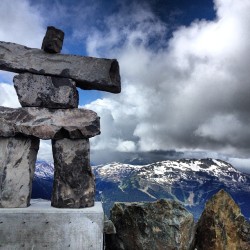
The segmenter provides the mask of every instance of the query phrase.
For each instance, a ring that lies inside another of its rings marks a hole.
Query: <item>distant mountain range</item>
[[[32,198],[40,198],[50,200],[51,198],[52,189],[53,185],[54,169],[54,164],[52,163],[48,163],[44,161],[37,161],[36,164],[36,168],[34,177],[33,181],[32,190]]]
[[[250,175],[242,173],[229,164],[220,160],[210,159],[194,160],[186,160],[166,161],[158,162],[146,165],[133,165],[117,163],[96,166],[92,167],[96,177],[96,199],[103,202],[105,213],[109,215],[109,210],[115,201],[125,201],[129,202],[136,201],[154,201],[161,198],[167,198],[177,200],[184,204],[187,209],[193,213],[197,220],[204,209],[204,205],[207,200],[221,189],[226,190],[233,198],[240,207],[245,217],[250,218]],[[50,199],[53,182],[53,164],[49,164],[45,162],[37,162],[32,195],[33,198],[39,198]]]

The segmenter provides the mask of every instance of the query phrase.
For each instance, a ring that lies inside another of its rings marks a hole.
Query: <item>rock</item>
[[[79,99],[77,89],[74,82],[70,79],[56,77],[37,75],[29,73],[25,73],[14,76],[14,86],[18,95],[19,101],[23,107],[35,107],[58,108],[77,108]]]
[[[100,132],[100,123],[99,118],[95,112],[90,110],[84,109],[51,109],[32,107],[18,108],[16,109],[4,107],[0,107],[0,136],[7,137],[12,137],[21,134],[27,136],[32,136],[37,137],[41,139],[50,139],[73,138],[71,139],[89,138],[99,134]]]
[[[115,203],[112,209],[110,218],[114,223],[116,230],[116,234],[110,235],[106,235],[106,250],[141,250],[150,249],[154,250],[163,249],[173,250],[182,249],[190,249],[193,241],[194,231],[193,233],[194,223],[193,216],[179,203],[175,201],[165,200],[158,200],[160,201],[149,203],[136,202],[134,203]]]
[[[197,250],[222,250],[226,249],[245,250],[250,249],[250,223],[246,221],[241,212],[238,206],[230,196],[230,195],[223,190],[221,190],[211,198],[206,204],[205,210],[203,212],[198,222],[196,233],[196,246]]]
[[[116,234],[116,229],[112,221],[110,220],[105,220],[104,223],[104,233],[107,234]]]
[[[46,34],[43,40],[42,47],[42,48],[45,52],[52,53],[60,53],[62,48],[64,36],[64,32],[52,26],[49,26],[48,25]]]
[[[33,49],[20,45],[12,43],[0,42],[0,69],[17,73],[23,73],[27,72],[42,75],[49,75],[59,77],[70,78],[76,82],[76,86],[83,89],[93,89],[106,91],[114,93],[119,93],[121,90],[119,67],[117,60],[113,59],[107,59],[88,57],[70,55],[60,54],[49,54],[39,49]]]
[[[32,181],[35,169],[35,165],[37,154],[39,147],[39,139],[33,138],[18,137],[8,138],[4,138],[0,137],[0,208],[16,208],[25,207],[29,206],[30,202],[31,193],[32,187]]]
[[[89,156],[89,143],[88,139],[84,140],[84,139],[75,140],[65,139],[59,140],[52,140],[52,146],[54,161],[54,179],[52,199],[51,206],[59,208],[81,208],[94,206],[95,188],[94,176],[91,170]]]

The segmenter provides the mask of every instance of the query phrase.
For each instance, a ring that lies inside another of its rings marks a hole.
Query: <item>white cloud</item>
[[[8,84],[4,83],[0,83],[0,106],[11,107],[13,108],[20,107],[20,103],[19,103],[17,95],[15,90],[13,86],[13,85]]]
[[[51,140],[40,140],[40,144],[38,153],[37,158],[39,160],[43,160],[49,162],[53,162],[52,150],[51,141]]]
[[[119,143],[116,149],[121,152],[134,152],[136,149],[135,143],[132,141],[125,141],[119,140]]]
[[[13,1],[5,0],[0,0],[0,14],[1,18],[0,31],[0,41],[19,43],[27,46],[40,48],[41,46],[43,37],[45,33],[45,30],[43,26],[43,18],[40,13],[38,9],[30,5],[30,1],[26,0],[18,1],[20,0],[11,0]]]
[[[122,80],[122,93],[118,95],[107,94],[105,98],[101,101],[91,103],[86,107],[96,110],[101,117],[102,134],[98,139],[94,139],[93,147],[101,149],[118,148],[119,140],[123,142],[133,142],[131,149],[136,149],[140,151],[161,150],[210,150],[244,157],[248,157],[250,146],[249,120],[250,110],[250,73],[249,69],[250,61],[248,54],[250,47],[249,13],[250,1],[222,0],[216,0],[217,18],[213,21],[196,21],[187,27],[179,27],[174,33],[170,40],[166,41],[164,34],[168,27],[147,9],[142,10],[141,6],[135,6],[130,14],[126,9],[114,16],[109,18],[106,23],[110,31],[104,34],[100,31],[96,31],[89,36],[87,46],[89,54],[98,56],[117,57],[120,65]]]

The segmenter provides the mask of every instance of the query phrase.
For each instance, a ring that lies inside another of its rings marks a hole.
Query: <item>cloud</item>
[[[0,28],[0,40],[19,43],[32,47],[40,47],[45,31],[45,25],[54,25],[66,31],[65,49],[70,51],[72,44],[79,40],[75,50],[82,50],[86,41],[86,53],[92,56],[115,58],[119,59],[122,79],[122,93],[118,95],[108,94],[101,98],[85,106],[96,111],[101,117],[101,135],[91,139],[91,154],[93,162],[110,161],[129,157],[130,153],[146,156],[155,154],[152,158],[157,159],[159,152],[174,152],[175,156],[200,157],[212,156],[239,159],[234,162],[247,164],[244,158],[248,158],[250,135],[248,131],[250,107],[249,59],[248,54],[250,47],[249,13],[250,5],[248,0],[215,0],[216,17],[213,21],[197,20],[187,26],[178,27],[172,34],[173,28],[155,13],[147,2],[135,1],[116,2],[111,6],[107,6],[108,2],[98,1],[86,7],[86,0],[74,3],[60,2],[17,0],[11,1],[3,0],[0,4],[1,23]],[[15,107],[19,106],[13,86],[0,83],[0,105]],[[41,140],[39,158],[52,159],[50,142]],[[11,83],[13,75],[0,72],[0,81]],[[101,9],[103,16],[97,15]]]
[[[121,152],[134,152],[136,148],[135,143],[132,141],[128,141],[129,140],[125,141],[122,141],[118,142],[117,150]]]
[[[246,173],[250,174],[250,167],[249,169],[250,163],[250,159],[234,158],[228,158],[227,161],[234,166],[238,166],[236,167],[238,168],[242,171]]]
[[[240,145],[244,146],[244,144],[248,144],[249,142],[245,139],[250,137],[250,135],[249,126],[245,123],[240,122],[240,118],[239,120],[235,115],[230,114],[228,115],[221,115],[213,116],[212,119],[201,125],[195,132],[196,135],[206,138],[208,138],[214,141],[219,141],[217,142],[223,141],[224,144],[227,144],[232,145],[236,147],[240,147]],[[240,133],[240,131],[245,131],[245,133]]]
[[[250,73],[249,68],[250,60],[248,53],[250,46],[249,14],[250,8],[250,2],[246,0],[240,1],[216,0],[215,5],[217,16],[214,21],[197,20],[188,26],[181,26],[173,33],[171,39],[167,40],[165,35],[169,27],[151,12],[150,8],[133,5],[133,12],[128,5],[117,14],[107,18],[105,25],[109,28],[103,33],[101,29],[91,33],[87,40],[87,49],[89,54],[104,57],[117,57],[120,64],[122,80],[122,93],[118,95],[106,94],[105,98],[93,102],[86,107],[97,111],[101,118],[101,128],[102,134],[97,138],[91,139],[94,149],[111,149],[121,151],[125,148],[120,146],[129,142],[131,150],[144,151],[161,150],[198,151],[211,151],[239,157],[248,157],[250,146],[249,120],[250,110]]]
[[[51,141],[51,140],[40,140],[40,144],[38,153],[37,158],[39,160],[41,160],[49,162],[53,162],[52,150]]]
[[[9,1],[7,0],[1,0],[0,5],[0,14],[1,18],[0,33],[0,41],[4,41],[18,43],[28,46],[33,47],[40,48],[45,31],[43,24],[43,18],[40,14],[39,10],[33,6],[31,6],[29,1],[25,0],[20,1],[18,0]]]
[[[17,95],[15,90],[13,86],[5,83],[0,83],[0,106],[11,107],[13,108],[20,107],[20,103],[19,103]]]

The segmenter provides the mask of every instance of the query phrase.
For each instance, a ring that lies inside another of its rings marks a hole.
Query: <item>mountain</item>
[[[249,218],[250,214],[249,208],[250,206],[250,176],[240,172],[231,165],[223,161],[211,159],[203,159],[201,160],[188,160],[166,161],[159,162],[143,166],[139,165],[138,166],[125,164],[115,163],[93,167],[96,176],[97,198],[103,201],[106,212],[112,205],[114,201],[153,201],[162,198],[170,198],[181,202],[187,209],[193,213],[197,220],[204,208],[205,202],[221,189],[223,189],[230,193],[234,199],[239,205],[244,215]]]
[[[210,159],[194,160],[184,159],[175,161],[169,160],[146,165],[133,165],[116,163],[94,166],[93,168],[96,178],[96,199],[103,202],[105,213],[109,215],[109,210],[115,201],[126,201],[130,202],[137,201],[154,201],[158,199],[165,198],[173,199],[181,202],[187,209],[193,213],[197,220],[204,208],[205,202],[221,189],[226,190],[241,208],[243,214],[250,219],[250,176],[239,171],[229,164],[220,160]],[[49,196],[47,195],[52,188],[53,174],[53,164],[48,164],[48,171],[45,163],[39,162],[37,166],[33,185],[36,190],[41,187],[40,195]],[[46,198],[44,197],[35,197],[38,198]],[[37,190],[34,194],[38,194]]]
[[[48,163],[44,161],[37,161],[36,164],[35,174],[33,179],[32,190],[32,198],[40,198],[50,200],[53,186],[54,167],[53,163]]]

